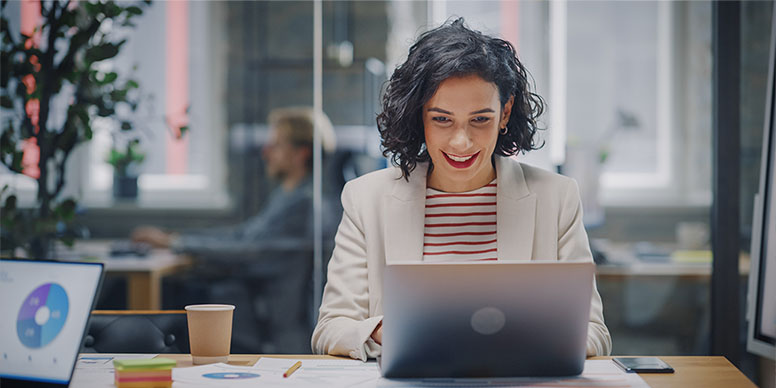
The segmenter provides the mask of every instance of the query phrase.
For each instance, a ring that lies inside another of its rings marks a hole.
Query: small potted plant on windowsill
[[[113,190],[113,196],[117,199],[136,199],[138,194],[138,175],[139,166],[145,158],[145,154],[139,150],[139,139],[134,139],[127,142],[125,148],[119,149],[113,146],[108,155],[107,162],[114,167]]]

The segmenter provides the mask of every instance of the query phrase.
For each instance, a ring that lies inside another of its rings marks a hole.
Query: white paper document
[[[365,363],[357,360],[353,360],[289,359],[262,357],[252,368],[267,373],[276,373],[280,376],[296,362],[301,360],[302,366],[289,377],[281,380],[284,386],[303,387],[340,387],[363,386],[374,386],[381,375],[376,362],[369,362]]]
[[[279,376],[272,374],[268,374],[250,367],[240,366],[235,366],[222,363],[190,367],[174,368],[172,372],[173,383],[173,387],[197,387],[201,386],[218,387],[246,387],[251,386],[272,387],[274,383],[278,383],[278,377],[282,377],[282,372]]]

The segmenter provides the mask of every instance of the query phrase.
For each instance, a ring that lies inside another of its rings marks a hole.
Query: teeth
[[[457,162],[464,162],[472,158],[475,155],[471,155],[466,157],[460,157],[447,154],[449,158]]]

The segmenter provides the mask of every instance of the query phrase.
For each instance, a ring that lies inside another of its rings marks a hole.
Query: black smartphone
[[[612,359],[616,364],[627,372],[632,373],[674,373],[674,369],[669,365],[657,357],[616,357]]]

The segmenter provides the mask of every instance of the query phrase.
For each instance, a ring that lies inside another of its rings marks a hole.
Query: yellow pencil
[[[298,361],[288,369],[283,375],[284,378],[288,377],[298,369],[300,368],[302,364],[301,361]]]

